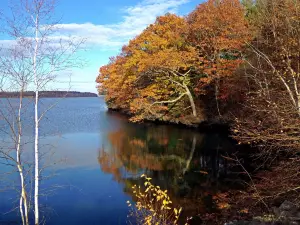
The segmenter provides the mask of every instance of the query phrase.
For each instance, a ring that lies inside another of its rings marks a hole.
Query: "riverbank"
[[[229,122],[221,119],[207,120],[198,120],[194,123],[192,123],[190,119],[189,122],[188,122],[182,118],[181,119],[165,120],[154,118],[143,118],[142,122],[141,120],[136,123],[152,123],[158,125],[168,125],[175,126],[183,128],[194,129],[203,132],[209,131],[216,132],[214,131],[230,133],[230,126]],[[127,110],[118,109],[114,108],[109,108],[108,106],[108,112],[111,113],[118,113],[122,115],[127,118],[128,121],[131,121],[132,113],[131,113]]]

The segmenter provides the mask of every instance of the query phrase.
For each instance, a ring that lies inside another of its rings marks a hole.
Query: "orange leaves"
[[[132,54],[132,57],[135,58],[138,65],[138,72],[144,72],[148,70],[153,67],[160,67],[172,69],[176,69],[182,67],[187,67],[191,66],[191,61],[196,59],[196,51],[186,42],[187,28],[188,27],[186,21],[182,18],[178,16],[172,14],[168,14],[164,16],[158,17],[155,23],[151,25],[146,29],[138,36],[134,40],[130,41],[128,48]]]
[[[199,59],[198,67],[203,73],[207,75],[210,79],[205,78],[197,84],[201,84],[213,81],[215,77],[221,77],[231,75],[236,68],[243,62],[241,59],[240,53],[245,45],[250,39],[247,22],[244,16],[244,10],[239,0],[222,0],[218,1],[214,0],[210,0],[205,3],[199,5],[187,18],[189,25],[189,40],[198,50],[200,55]]]
[[[227,193],[217,193],[214,197],[213,195],[213,200],[215,201],[218,208],[221,209],[226,209],[230,208],[230,204],[227,202],[229,202],[228,195]]]
[[[173,75],[170,71],[187,70],[195,64],[197,56],[197,51],[186,40],[188,27],[185,19],[173,14],[169,14],[157,18],[156,22],[148,27],[139,35],[130,42],[128,46],[123,48],[127,61],[124,66],[126,71],[130,71],[134,74],[136,79],[133,83],[136,88],[135,96],[130,103],[130,111],[135,114],[135,121],[144,118],[139,114],[144,114],[144,117],[158,116],[169,107],[157,104],[153,107],[153,102],[168,100],[181,94],[181,89],[176,86],[174,82],[170,81]]]
[[[231,75],[236,68],[243,62],[240,53],[249,37],[248,24],[244,17],[244,11],[239,0],[208,0],[208,2],[201,4],[185,18],[172,14],[167,14],[156,19],[155,23],[150,25],[139,35],[130,41],[127,46],[123,46],[122,51],[117,57],[111,58],[110,63],[100,68],[100,74],[96,81],[102,84],[98,86],[101,91],[106,90],[109,107],[113,107],[125,109],[135,116],[134,120],[139,121],[151,114],[158,117],[164,111],[174,108],[175,104],[172,100],[176,99],[188,90],[195,90],[191,95],[205,93],[205,86],[210,85],[216,79]],[[186,95],[185,98],[179,98],[180,104],[175,103],[177,107],[185,108],[189,107]],[[154,102],[163,102],[152,107]]]
[[[127,60],[124,56],[119,55],[119,56],[111,58],[109,64],[102,66],[99,71],[99,75],[96,80],[97,83],[101,83],[101,90],[105,89],[107,92],[106,97],[109,107],[116,108],[128,108],[128,102],[131,98],[134,90],[132,83],[136,79],[130,71],[123,67],[126,64]]]
[[[190,37],[192,42],[197,45],[198,44],[208,45],[211,44],[217,51],[231,49],[239,49],[244,45],[244,41],[249,38],[248,27],[247,22],[244,17],[244,10],[239,0],[222,0],[218,1],[214,0],[210,0],[206,3],[200,4],[195,11],[194,11],[188,16],[188,20],[190,25]]]

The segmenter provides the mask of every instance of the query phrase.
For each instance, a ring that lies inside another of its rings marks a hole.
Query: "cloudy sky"
[[[95,81],[100,66],[106,64],[111,56],[117,55],[122,46],[139,33],[149,24],[154,22],[157,16],[170,12],[185,16],[204,0],[110,0],[59,0],[56,9],[55,14],[62,17],[61,21],[62,33],[65,35],[78,36],[86,39],[85,46],[86,50],[79,55],[87,61],[87,65],[83,68],[74,69],[72,73],[71,89],[75,91],[81,91],[96,92]],[[60,76],[57,80],[53,88],[63,90],[69,89],[69,79],[64,76]],[[7,4],[8,0],[1,0],[0,5],[2,12],[8,11]],[[0,41],[5,41],[5,37],[0,35]]]

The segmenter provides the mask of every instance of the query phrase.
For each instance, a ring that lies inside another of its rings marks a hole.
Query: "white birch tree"
[[[19,203],[19,209],[23,225],[29,225],[29,207],[28,190],[27,186],[28,182],[28,177],[27,162],[22,161],[23,149],[23,139],[22,134],[23,126],[23,118],[24,104],[23,95],[32,74],[26,69],[24,69],[25,63],[28,59],[20,50],[23,43],[20,39],[15,45],[8,48],[2,49],[0,59],[0,67],[2,80],[0,87],[1,92],[11,91],[11,90],[19,92],[19,101],[2,98],[1,101],[0,116],[7,126],[1,127],[1,132],[4,133],[4,138],[8,138],[8,146],[3,147],[0,151],[0,158],[12,166],[16,168],[20,178]]]
[[[83,39],[76,37],[61,36],[59,32],[61,27],[58,21],[54,20],[53,16],[56,4],[54,0],[19,0],[17,4],[11,6],[11,16],[3,18],[6,22],[5,32],[10,35],[16,49],[24,57],[21,61],[21,68],[20,72],[28,74],[23,84],[26,85],[27,90],[33,90],[35,94],[34,101],[34,172],[34,209],[35,225],[40,224],[39,204],[41,172],[42,168],[40,164],[41,157],[39,141],[40,123],[44,116],[54,105],[51,106],[43,112],[39,111],[39,91],[47,89],[48,85],[54,83],[57,76],[66,71],[73,68],[82,66],[82,62],[79,58],[76,53],[84,43]],[[26,195],[22,193],[20,200],[20,212],[24,224],[29,224],[28,219],[28,210]],[[20,161],[18,144],[21,139],[21,120],[17,119],[20,125],[18,126],[17,143],[16,151],[17,153],[16,162]],[[20,95],[20,104],[19,111],[21,116],[22,104],[22,95]],[[22,167],[18,167],[22,184]],[[23,93],[25,85],[16,91]],[[10,66],[3,63],[2,66],[8,70]],[[21,205],[24,205],[25,212],[23,212]],[[19,78],[17,73],[16,77]]]

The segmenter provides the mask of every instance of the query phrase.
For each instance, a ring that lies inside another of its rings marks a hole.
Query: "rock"
[[[283,211],[292,213],[295,214],[293,213],[297,213],[298,209],[297,206],[293,203],[288,201],[284,201],[280,206],[278,209],[279,209],[279,211],[283,212]]]
[[[273,210],[275,215],[267,215],[255,217],[252,221],[234,221],[227,223],[224,224],[227,225],[300,225],[300,209],[293,203],[288,201],[284,201],[280,206],[281,207],[275,208]]]
[[[278,218],[278,220],[283,222],[283,224],[292,225],[300,225],[300,212],[297,206],[293,203],[288,201],[284,201],[277,210],[274,210],[274,211]]]

